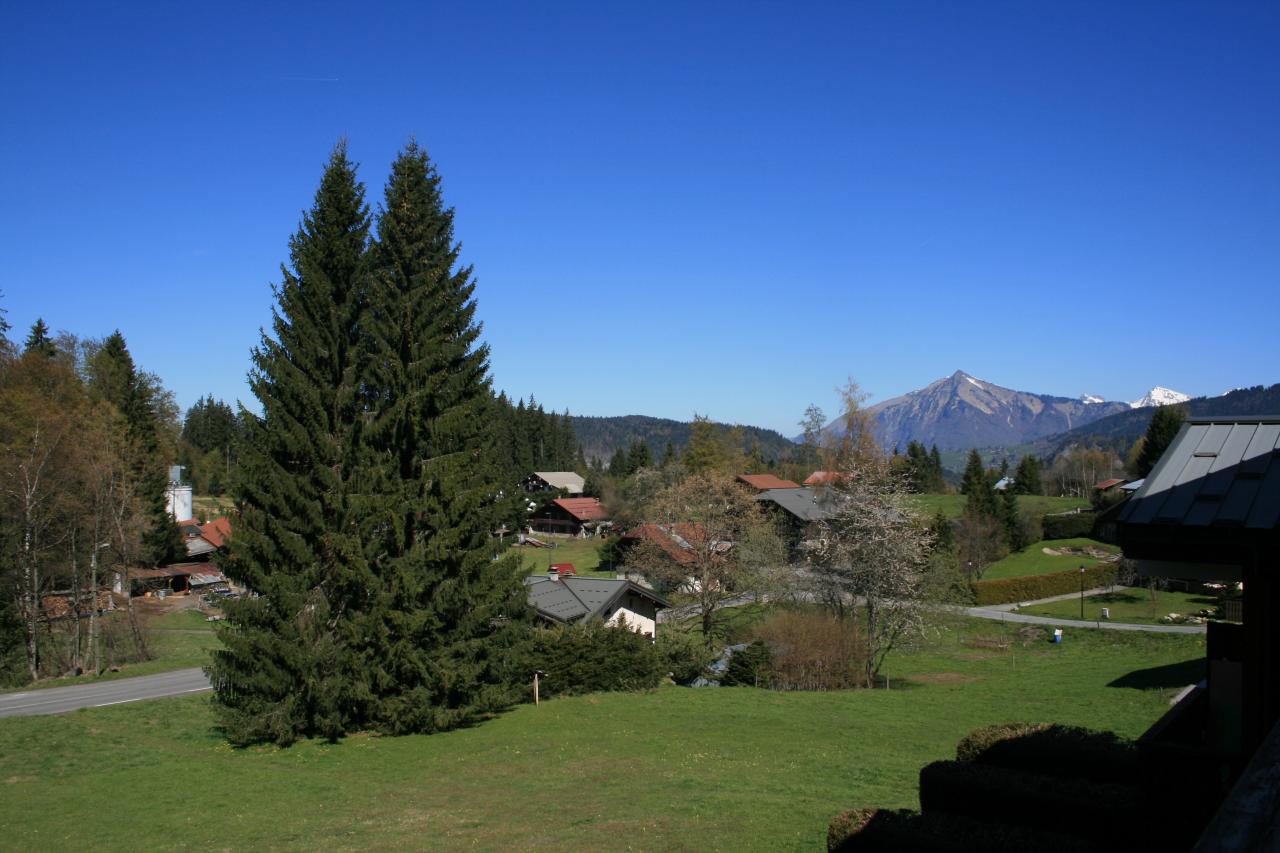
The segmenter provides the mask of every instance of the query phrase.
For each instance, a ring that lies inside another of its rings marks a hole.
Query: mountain
[[[1112,449],[1123,457],[1137,438],[1144,434],[1151,419],[1152,407],[1120,412],[1059,434],[1046,437],[1031,444],[1029,451],[1043,458],[1050,458],[1071,445],[1094,446]],[[1191,417],[1270,415],[1280,413],[1280,384],[1232,390],[1220,396],[1190,398],[1181,404]]]
[[[1107,416],[1129,410],[1129,404],[1121,402],[1095,402],[1091,399],[1076,399],[1012,390],[976,378],[962,371],[957,371],[950,376],[936,381],[926,387],[880,403],[868,408],[875,418],[878,437],[885,448],[905,448],[911,440],[919,441],[927,447],[936,444],[940,450],[956,450],[974,447],[1011,446],[1069,430]],[[839,429],[836,421],[828,429]]]
[[[1135,409],[1149,407],[1183,403],[1191,399],[1190,395],[1160,386],[1156,386],[1149,391],[1141,398],[1130,403],[1130,407]]]
[[[618,448],[625,450],[638,438],[646,441],[655,460],[660,460],[669,440],[677,451],[682,453],[690,438],[690,423],[667,419],[638,415],[607,417],[571,416],[577,439],[588,459],[597,459],[607,463]],[[753,444],[758,444],[762,455],[767,460],[783,459],[796,448],[792,441],[776,431],[752,426],[742,426],[744,450],[749,452]],[[733,428],[729,425],[717,424],[726,429]]]

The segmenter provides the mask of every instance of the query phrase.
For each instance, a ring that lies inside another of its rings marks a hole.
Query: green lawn
[[[1163,713],[1173,692],[1200,677],[1203,638],[1080,630],[1059,647],[1033,628],[1023,646],[1009,625],[960,620],[919,648],[890,658],[891,690],[783,694],[747,688],[697,690],[669,687],[646,693],[594,695],[525,706],[467,731],[399,738],[355,736],[335,745],[311,741],[289,749],[234,750],[212,732],[208,696],[144,702],[50,717],[0,719],[0,829],[8,849],[154,849],[399,850],[403,849],[562,850],[634,849],[772,851],[821,849],[831,816],[854,805],[916,806],[918,770],[929,761],[953,756],[957,740],[979,725],[1017,720],[1044,720],[1111,729],[1135,737]]]
[[[583,539],[541,536],[536,537],[555,546],[551,548],[536,548],[524,546],[514,546],[511,550],[520,555],[522,562],[530,574],[539,574],[547,571],[551,563],[572,563],[579,575],[599,574],[613,578],[614,572],[600,573],[596,572],[600,564],[599,550],[605,540],[599,538]]]
[[[983,580],[1028,576],[1075,569],[1082,565],[1091,566],[1099,562],[1099,558],[1087,553],[1066,553],[1059,555],[1044,554],[1046,548],[1054,550],[1074,549],[1079,552],[1087,548],[1094,552],[1119,553],[1120,548],[1086,538],[1056,540],[1042,540],[987,566],[982,575]]]
[[[959,518],[963,513],[967,496],[960,494],[927,494],[912,496],[923,514],[931,516],[940,511],[949,518]],[[1019,495],[1018,500],[1019,508],[1028,508],[1037,515],[1068,511],[1078,508],[1086,508],[1090,506],[1088,499],[1069,497],[1058,497]]]
[[[1092,620],[1100,619],[1100,610],[1104,607],[1110,608],[1110,622],[1159,623],[1160,618],[1172,613],[1195,616],[1202,609],[1214,609],[1218,603],[1217,597],[1193,593],[1166,591],[1157,591],[1154,602],[1148,589],[1137,588],[1119,588],[1112,592],[1086,597],[1084,604],[1085,619]],[[1020,613],[1055,618],[1080,619],[1080,601],[1076,599],[1020,609]]]

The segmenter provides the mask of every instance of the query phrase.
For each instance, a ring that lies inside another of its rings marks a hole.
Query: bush
[[[1010,532],[1010,548],[1014,551],[1021,551],[1030,545],[1043,539],[1044,537],[1042,516],[1027,508],[1021,508],[1018,513]]]
[[[1042,520],[1043,538],[1047,540],[1073,538],[1090,537],[1093,531],[1096,515],[1091,512],[1080,512],[1076,513],[1045,515]]]
[[[531,682],[534,672],[540,670],[546,674],[539,685],[542,697],[571,695],[594,692],[641,690],[657,687],[666,671],[652,641],[627,629],[592,623],[532,629],[528,638],[514,651],[511,678],[516,685]]]
[[[1145,801],[1136,787],[1044,775],[974,762],[938,761],[926,766],[920,773],[920,803],[923,811],[959,814],[978,819],[1004,822],[1039,830],[1069,834],[1087,833],[1089,837],[1111,845],[1125,840],[1138,841],[1134,836],[1145,832],[1141,821],[1132,820]]]
[[[979,606],[1035,600],[1080,591],[1081,574],[1077,569],[1038,575],[1000,579],[974,581],[972,586],[975,603]],[[1086,568],[1084,574],[1085,589],[1115,585],[1118,566],[1112,563],[1103,563]]]
[[[834,818],[828,829],[827,846],[829,853],[852,853],[856,851],[918,851],[922,853],[968,853],[973,850],[988,853],[1022,853],[1033,850],[1039,853],[1081,853],[1095,849],[1082,839],[997,823],[987,823],[948,813],[919,813],[904,809],[861,808],[848,810]]]
[[[1122,739],[1111,732],[1062,725],[1017,723],[980,727],[959,742],[956,759],[1058,776],[1066,776],[1102,782],[1132,783],[1138,781],[1140,769],[1136,744]]]
[[[720,680],[721,686],[738,686],[759,687],[768,685],[771,657],[770,648],[758,640],[736,651],[731,654],[725,673]]]
[[[866,661],[865,644],[852,619],[841,620],[824,611],[810,610],[781,610],[754,628],[753,637],[773,654],[768,670],[768,685],[779,690],[828,690],[847,689],[859,686],[862,680]]]
[[[662,670],[669,675],[677,684],[686,684],[701,676],[714,659],[715,655],[707,651],[700,632],[676,630],[674,626],[666,625],[657,637],[655,648]]]

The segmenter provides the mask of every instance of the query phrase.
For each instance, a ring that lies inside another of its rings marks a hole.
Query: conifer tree
[[[997,518],[999,514],[993,485],[987,474],[978,450],[972,449],[968,458],[962,481],[961,492],[967,496],[966,512],[989,518]]]
[[[37,353],[53,359],[57,354],[57,349],[53,341],[49,336],[49,330],[42,318],[38,318],[32,326],[24,345],[24,352]]]
[[[378,401],[367,440],[383,465],[385,535],[379,543],[380,619],[368,632],[378,639],[369,646],[366,664],[372,668],[373,725],[387,732],[430,732],[454,727],[506,705],[510,699],[502,656],[518,637],[527,607],[515,557],[495,560],[490,536],[506,510],[499,496],[503,486],[487,417],[492,405],[487,346],[479,342],[472,268],[458,266],[459,246],[453,236],[453,210],[444,206],[439,176],[423,150],[411,142],[393,164],[373,251],[373,290],[369,337],[373,353],[369,381]],[[529,409],[546,459],[555,457],[555,415],[547,416],[531,399]]]
[[[224,568],[230,577],[260,595],[232,603],[209,672],[223,729],[234,743],[270,740],[286,745],[300,736],[320,735],[333,739],[371,717],[374,690],[363,638],[378,627],[362,614],[379,585],[367,553],[382,546],[375,533],[390,523],[389,515],[366,498],[381,485],[362,442],[362,408],[377,404],[363,378],[359,321],[368,296],[365,254],[370,222],[362,187],[341,143],[329,159],[313,204],[290,242],[290,264],[283,267],[272,326],[252,355],[251,388],[262,404],[262,416],[248,418],[248,434],[233,490],[239,513]]]
[[[1022,457],[1015,471],[1014,480],[1012,488],[1017,494],[1036,495],[1043,494],[1042,475],[1042,467],[1039,459],[1033,455],[1029,454]]]
[[[1142,448],[1137,459],[1135,473],[1137,477],[1144,478],[1149,475],[1164,452],[1173,441],[1186,418],[1186,413],[1180,405],[1165,405],[1156,408],[1144,437]]]

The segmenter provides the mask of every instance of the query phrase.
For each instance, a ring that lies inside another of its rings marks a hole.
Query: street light
[[[1084,565],[1080,565],[1079,569],[1080,575],[1080,620],[1084,621],[1084,593],[1085,571]]]

